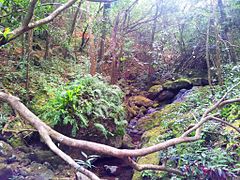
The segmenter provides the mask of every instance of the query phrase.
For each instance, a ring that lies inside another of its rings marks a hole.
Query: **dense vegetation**
[[[232,179],[240,177],[240,135],[240,102],[239,98],[240,90],[240,2],[235,0],[119,0],[49,0],[0,0],[0,119],[1,139],[19,150],[26,146],[31,147],[39,146],[40,135],[51,150],[82,173],[82,167],[93,172],[102,178],[137,179]],[[195,137],[200,130],[200,138],[193,141],[189,140],[149,152],[134,150],[155,145],[176,140],[194,127],[197,131],[191,131],[188,137]],[[40,124],[35,118],[29,119],[23,116],[19,103],[11,103],[10,95],[17,96],[29,110],[38,116],[47,126]],[[20,156],[13,162],[6,158],[1,152],[0,172],[8,168],[5,164],[12,164],[10,178],[18,178],[20,173],[15,169],[14,163],[22,161]],[[78,145],[76,141],[55,136],[54,130],[72,138],[105,144],[110,146]],[[105,163],[105,156],[92,155],[96,153],[122,159],[124,164],[118,159],[116,173],[113,164],[99,164],[98,160]],[[209,113],[205,114],[208,109],[216,104],[225,94],[231,87],[235,87],[221,100],[231,99],[226,105],[217,107]],[[77,159],[70,163],[72,159],[58,154],[54,145],[61,151],[65,151]],[[47,133],[52,138],[60,142],[49,145],[44,137]],[[77,154],[72,149],[64,146],[76,147],[85,151]],[[196,126],[205,116],[212,117],[196,128]],[[125,166],[135,170],[126,175]],[[134,151],[119,151],[115,148],[131,149]],[[1,102],[6,100],[12,107]],[[2,177],[0,173],[0,179],[8,177],[6,174]],[[132,152],[138,155],[125,155]],[[55,171],[60,171],[58,167],[54,167]],[[41,132],[42,126],[47,131]],[[39,150],[44,147],[41,143]],[[0,150],[5,152],[1,145]],[[35,128],[38,132],[36,136]]]

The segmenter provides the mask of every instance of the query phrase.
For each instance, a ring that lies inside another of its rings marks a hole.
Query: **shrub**
[[[82,77],[67,85],[59,87],[55,89],[50,89],[52,96],[47,103],[43,106],[42,111],[41,117],[49,122],[53,126],[70,126],[71,130],[71,135],[76,136],[80,128],[87,128],[87,131],[97,132],[101,132],[106,138],[110,136],[117,135],[123,135],[125,128],[126,124],[125,117],[125,111],[123,105],[123,93],[120,88],[116,86],[110,85],[102,80],[101,77],[94,77],[87,75],[88,76]]]

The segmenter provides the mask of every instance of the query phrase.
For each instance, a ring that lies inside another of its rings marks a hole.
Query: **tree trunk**
[[[214,20],[214,24],[215,38],[216,44],[215,42],[216,48],[216,62],[215,60],[217,72],[218,82],[221,84],[223,84],[222,72],[221,67],[221,60],[222,62],[221,58],[220,39],[220,35],[218,27],[218,23],[217,14],[215,6],[213,8]]]
[[[106,33],[107,30],[105,29],[107,28],[106,25],[107,23],[108,9],[110,6],[110,4],[108,3],[104,3],[103,11],[102,26],[101,32],[100,47],[98,55],[98,63],[100,64],[103,60],[103,56],[105,51],[105,47]],[[98,71],[100,71],[100,67],[99,66],[97,67]]]
[[[221,26],[220,35],[222,40],[225,41],[229,42],[229,35],[228,37],[229,29],[227,23],[226,25],[227,20],[226,13],[224,7],[223,1],[222,0],[218,0],[217,4],[220,16],[219,21]],[[227,47],[225,48],[229,48],[229,55],[228,59],[229,59],[236,64],[236,59],[237,61],[236,54],[234,48],[230,45]]]
[[[120,14],[118,14],[116,18],[114,26],[111,37],[111,47],[110,51],[112,63],[111,66],[111,84],[115,84],[117,82],[118,78],[117,67],[118,67],[117,52],[116,50],[117,46],[117,35],[119,22],[120,18]]]
[[[210,61],[209,52],[209,38],[210,34],[211,20],[211,16],[210,14],[208,21],[207,31],[206,38],[206,61],[208,73],[208,82],[210,86],[212,86],[211,73]]]
[[[93,77],[96,73],[97,64],[96,57],[96,52],[94,40],[94,37],[90,37],[89,38],[89,44],[88,53],[90,57],[90,73]],[[89,35],[89,37],[92,33],[93,19],[93,17],[89,14],[91,13],[88,13],[89,15],[88,19],[89,23],[88,27],[89,33],[88,31]],[[90,12],[90,4],[88,1],[87,12]]]
[[[50,42],[50,38],[49,33],[46,29],[45,32],[44,31],[46,39],[45,44],[45,50],[44,59],[47,60],[49,56],[49,52]]]
[[[69,42],[71,42],[72,36],[75,29],[76,24],[78,16],[78,15],[80,12],[80,10],[83,0],[81,0],[78,4],[77,9],[74,15],[72,23],[68,34],[69,36]]]
[[[32,53],[33,37],[33,30],[30,30],[28,33],[28,53],[26,61],[26,81],[25,88],[27,93],[27,97],[29,97],[29,89],[30,79],[29,75],[30,67],[30,61]]]
[[[155,18],[152,25],[151,35],[150,50],[153,51],[153,49],[155,38],[156,31],[157,25],[157,19],[159,8],[158,1],[156,0],[156,9],[154,17]],[[152,57],[151,56],[150,61],[148,65],[148,77],[150,83],[150,81],[154,70],[153,67],[153,61],[154,57]]]

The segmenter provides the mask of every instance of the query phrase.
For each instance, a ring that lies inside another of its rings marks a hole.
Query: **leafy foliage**
[[[82,157],[83,155],[84,160],[76,159],[75,160],[77,163],[85,168],[91,168],[95,166],[91,164],[96,160],[96,159],[100,157],[101,156],[95,155],[87,155],[86,153],[82,152],[81,151]]]
[[[123,92],[116,86],[111,86],[109,85],[98,77],[93,77],[88,75],[79,79],[65,86],[60,87],[51,90],[53,95],[49,100],[44,106],[42,115],[43,119],[48,120],[53,126],[58,125],[70,125],[72,130],[72,135],[75,137],[79,128],[86,128],[90,127],[96,130],[96,132],[100,131],[106,138],[115,134],[123,135],[125,126],[126,125],[124,108],[122,105]]]

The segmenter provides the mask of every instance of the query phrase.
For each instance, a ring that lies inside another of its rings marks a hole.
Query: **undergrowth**
[[[68,84],[60,86],[48,90],[51,95],[50,98],[45,105],[41,108],[42,113],[41,114],[42,119],[47,121],[53,126],[60,125],[67,126],[71,126],[71,135],[76,136],[80,128],[90,128],[96,132],[100,131],[106,139],[110,136],[119,135],[123,135],[125,131],[125,127],[127,122],[125,120],[125,111],[123,105],[123,94],[121,90],[116,86],[112,86],[105,82],[99,77],[93,77],[89,75],[85,75],[87,76],[77,78],[76,80]]]
[[[181,169],[186,175],[188,179],[230,179],[239,177],[240,173],[240,151],[239,136],[236,131],[229,127],[227,127],[218,122],[210,121],[203,126],[202,136],[202,140],[192,143],[180,144],[163,151],[159,152],[160,163],[161,163],[168,158],[168,166],[169,166]],[[224,85],[218,85],[213,87],[213,89],[209,87],[194,88],[191,92],[190,91],[184,101],[172,113],[165,115],[172,118],[161,121],[160,126],[166,129],[166,133],[157,136],[157,141],[160,142],[177,137],[181,136],[188,126],[197,123],[204,111],[218,101],[226,92],[230,88],[240,82],[240,65],[226,65],[224,68]],[[213,112],[215,113],[219,113],[224,120],[239,128],[240,126],[240,103],[233,103]],[[142,174],[142,178],[147,179],[183,179],[187,178],[174,175],[172,176],[166,173],[159,173],[152,171],[144,171]],[[240,85],[237,85],[226,98],[235,98],[239,97],[240,91]]]

